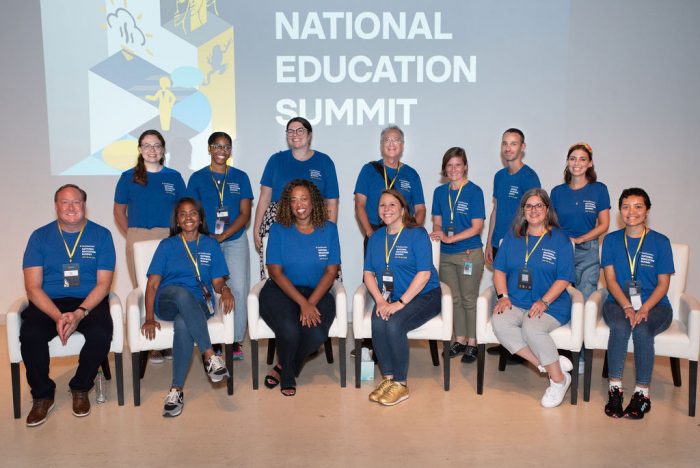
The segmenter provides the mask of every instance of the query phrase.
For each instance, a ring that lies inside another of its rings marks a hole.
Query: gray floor
[[[327,365],[323,355],[307,364],[300,378],[297,397],[285,398],[276,390],[252,390],[249,345],[245,343],[246,359],[235,364],[235,394],[229,398],[224,385],[208,384],[200,365],[192,365],[186,385],[184,414],[172,420],[161,417],[162,402],[170,383],[171,364],[150,365],[142,384],[142,406],[133,406],[130,358],[124,355],[126,406],[118,407],[114,380],[108,383],[108,403],[93,406],[91,415],[80,419],[73,416],[67,386],[77,360],[70,358],[56,359],[52,364],[52,375],[58,386],[55,411],[44,425],[28,429],[23,422],[32,403],[22,368],[22,419],[12,420],[11,387],[7,352],[0,352],[0,408],[5,422],[0,425],[0,466],[224,466],[559,466],[700,466],[700,419],[687,417],[687,362],[682,362],[683,387],[673,387],[668,358],[657,358],[652,387],[653,410],[641,421],[611,420],[603,414],[607,388],[600,376],[603,354],[595,353],[591,402],[583,402],[581,388],[577,407],[566,403],[555,409],[543,409],[538,402],[548,382],[535,371],[523,365],[510,366],[504,373],[498,372],[496,357],[487,356],[484,395],[476,395],[476,366],[452,360],[452,386],[450,392],[443,392],[441,368],[433,368],[425,342],[412,345],[409,377],[410,399],[393,408],[382,407],[366,400],[372,384],[365,382],[360,390],[354,388],[353,362],[348,358],[348,388],[340,389],[337,364]],[[5,326],[0,327],[0,349],[6,350]],[[627,364],[628,383],[632,383],[633,363],[630,354]],[[631,395],[631,385],[625,387],[627,396]],[[266,348],[261,346],[261,362]],[[261,364],[261,377],[267,368]]]

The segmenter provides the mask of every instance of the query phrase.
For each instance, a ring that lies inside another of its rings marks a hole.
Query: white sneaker
[[[159,350],[152,350],[149,355],[149,361],[153,364],[160,364],[164,362],[164,357],[161,351]]]
[[[583,360],[579,360],[578,371],[579,375],[583,375],[585,372],[585,361]]]
[[[566,357],[561,355],[559,357],[559,361],[561,369],[564,373],[570,372],[573,370],[573,366],[572,362]]]
[[[571,377],[568,372],[564,372],[565,381],[562,383],[557,384],[550,379],[550,385],[546,390],[541,400],[541,405],[546,408],[553,408],[559,406],[562,402],[571,383]]]
[[[208,375],[212,382],[216,383],[221,381],[225,378],[228,378],[229,376],[228,370],[226,368],[223,360],[219,355],[213,354],[209,359],[206,365],[206,370]]]
[[[163,417],[175,417],[181,414],[184,403],[184,393],[180,390],[174,389],[176,388],[171,388],[169,392],[164,401]]]

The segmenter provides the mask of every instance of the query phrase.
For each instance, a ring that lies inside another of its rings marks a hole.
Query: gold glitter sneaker
[[[379,399],[379,403],[385,406],[392,406],[397,404],[409,398],[409,391],[407,385],[404,385],[397,382],[393,382],[391,386],[387,389]]]
[[[377,388],[369,394],[369,400],[375,402],[379,402],[381,397],[392,384],[393,380],[388,378],[384,378]]]

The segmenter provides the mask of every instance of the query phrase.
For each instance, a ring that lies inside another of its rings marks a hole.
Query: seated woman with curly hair
[[[277,345],[278,363],[265,378],[265,386],[272,389],[281,382],[281,393],[286,396],[296,395],[296,377],[299,373],[306,358],[318,349],[328,339],[328,333],[335,316],[335,303],[329,291],[337,275],[340,264],[340,250],[337,226],[328,220],[324,200],[318,188],[308,180],[296,179],[287,184],[281,196],[276,222],[270,229],[266,253],[266,261],[269,277],[260,294],[260,315],[275,333]]]

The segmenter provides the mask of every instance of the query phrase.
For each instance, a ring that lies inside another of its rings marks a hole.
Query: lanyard
[[[541,241],[545,235],[548,231],[546,228],[543,233],[539,238],[537,242],[531,251],[528,252],[529,235],[526,231],[526,246],[525,261],[525,265],[526,267],[529,260],[529,259],[534,252]]]
[[[391,189],[397,179],[402,164],[399,162],[397,167],[397,171],[396,174],[390,184],[388,181],[387,173],[386,168],[386,166],[383,162],[383,171],[384,175],[385,187],[387,189]]]
[[[388,244],[388,227],[387,227],[385,239],[385,258],[386,268],[388,269],[389,265],[389,261],[390,255],[396,245],[396,244],[401,233],[404,228],[404,226],[402,226],[398,232],[395,239],[394,240],[390,250]]]
[[[198,281],[202,281],[201,280],[200,274],[198,266],[198,262],[194,257],[191,252],[188,246],[183,234],[181,232],[180,236],[186,251],[188,255],[190,260],[194,266],[196,272],[196,276]],[[199,235],[198,233],[197,240],[197,252],[196,252],[198,255],[198,249]]]
[[[69,249],[60,226],[60,223],[57,223],[60,235],[62,239],[69,259],[69,263],[72,263],[72,259],[76,250],[78,244],[85,228],[86,222],[82,227],[77,237],[72,250]]]
[[[224,193],[226,184],[226,179],[228,171],[228,166],[224,172],[224,176],[220,189],[213,175],[214,173],[211,164],[210,166],[211,178],[216,190],[219,197],[220,202],[219,207],[222,208],[223,204]]]
[[[456,204],[459,199],[459,197],[463,188],[466,184],[467,183],[463,181],[461,186],[460,187],[456,197],[454,205],[452,203],[450,193],[450,187],[448,183],[448,204],[450,211],[450,222],[452,223],[454,219],[454,210],[453,206],[456,206]]]
[[[624,242],[631,274],[631,279],[634,280],[635,275],[635,271],[636,261],[644,240],[647,230],[645,226],[643,233],[641,237],[635,253],[634,258],[630,257],[627,238],[626,229],[624,235]]]

